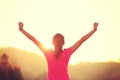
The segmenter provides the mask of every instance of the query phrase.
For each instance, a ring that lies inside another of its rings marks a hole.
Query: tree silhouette
[[[0,68],[0,80],[23,80],[22,75],[20,69],[16,67],[12,67],[9,63],[8,61],[9,57],[4,53],[1,57]]]

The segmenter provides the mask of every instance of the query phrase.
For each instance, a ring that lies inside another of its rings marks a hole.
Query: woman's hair
[[[63,45],[64,43],[64,36],[60,33],[58,33],[54,35],[53,38],[53,44],[56,45],[56,44]]]

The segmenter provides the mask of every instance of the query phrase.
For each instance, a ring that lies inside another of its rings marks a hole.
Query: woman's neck
[[[57,48],[56,50],[55,48],[55,53],[53,54],[57,57],[58,57],[62,50],[62,48]]]

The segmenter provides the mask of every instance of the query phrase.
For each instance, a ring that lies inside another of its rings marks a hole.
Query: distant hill
[[[9,56],[9,60],[10,64],[14,65],[12,66],[16,66],[20,67],[21,70],[24,78],[28,80],[30,78],[31,79],[32,78],[36,78],[42,74],[46,72],[47,74],[47,66],[45,58],[35,53],[30,52],[26,51],[11,47],[6,47],[8,48],[1,48],[0,51],[0,56],[4,53],[8,55]]]
[[[0,51],[0,56],[4,53],[8,55],[9,56],[9,60],[10,64],[12,64],[14,66],[18,66],[21,70],[22,74],[25,79],[26,80],[45,80],[47,73],[47,66],[46,61],[44,57],[39,55],[35,53],[22,50],[16,48],[10,47],[2,48],[1,46]],[[89,63],[85,62],[87,63],[81,63],[74,65],[69,65],[69,72],[71,79],[72,80],[120,80],[120,63],[111,62],[101,63],[103,62],[95,63]]]
[[[87,63],[80,63],[76,65],[72,65],[74,66],[70,65],[69,68],[69,72],[72,80],[120,80],[120,63],[111,62],[107,62],[103,63],[104,62],[94,63],[89,63],[85,62]]]

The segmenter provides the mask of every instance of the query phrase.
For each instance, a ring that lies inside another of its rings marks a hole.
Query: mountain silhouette
[[[0,56],[4,53],[8,55],[9,57],[9,61],[11,65],[19,67],[25,80],[45,80],[47,75],[47,67],[46,58],[45,60],[44,56],[41,56],[36,53],[32,52],[24,51],[26,50],[21,50],[16,48],[10,47],[4,47],[6,48],[1,47],[0,50]],[[83,63],[81,62],[75,65],[69,65],[69,71],[68,69],[70,76],[71,80],[120,80],[120,63],[114,62],[98,62],[94,63],[86,62]]]

